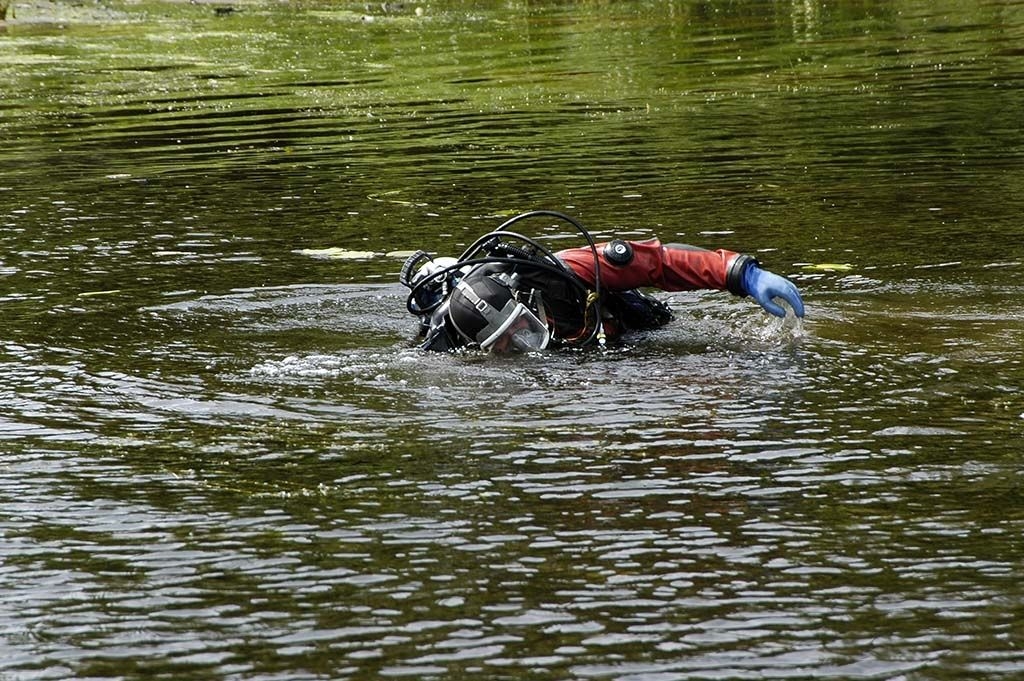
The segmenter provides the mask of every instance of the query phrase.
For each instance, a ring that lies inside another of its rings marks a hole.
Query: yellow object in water
[[[121,292],[121,289],[112,289],[110,290],[104,290],[92,291],[80,292],[77,296],[81,298],[102,296],[111,295],[117,294]]]
[[[853,266],[849,264],[831,263],[821,263],[817,264],[804,265],[802,269],[821,272],[845,272],[853,270]]]

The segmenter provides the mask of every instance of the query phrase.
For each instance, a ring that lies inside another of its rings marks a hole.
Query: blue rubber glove
[[[797,317],[804,317],[804,306],[798,290],[794,284],[787,279],[783,277],[762,269],[752,262],[745,269],[743,273],[743,286],[746,293],[755,299],[766,311],[775,316],[780,317],[786,317],[786,310],[772,299],[777,297],[782,299],[790,305]]]

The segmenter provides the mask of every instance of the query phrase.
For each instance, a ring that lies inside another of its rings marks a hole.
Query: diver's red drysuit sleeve
[[[608,291],[619,291],[645,287],[654,287],[667,291],[706,289],[728,290],[738,295],[745,295],[742,284],[742,273],[747,264],[755,261],[752,257],[721,249],[712,251],[688,246],[673,245],[663,246],[657,238],[639,242],[627,242],[632,251],[632,258],[627,264],[617,265],[605,256],[606,243],[597,244],[602,288]],[[560,251],[556,255],[564,262],[583,280],[593,287],[595,263],[592,251],[588,246]]]

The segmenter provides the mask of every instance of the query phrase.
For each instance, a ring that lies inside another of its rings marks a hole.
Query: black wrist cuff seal
[[[744,273],[747,267],[751,265],[757,266],[761,263],[751,255],[738,255],[729,265],[726,276],[726,289],[735,295],[742,297],[748,295],[743,285]]]

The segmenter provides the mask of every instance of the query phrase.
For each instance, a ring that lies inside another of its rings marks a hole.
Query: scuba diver
[[[678,244],[662,245],[658,239],[596,243],[580,222],[557,211],[541,210],[519,214],[471,244],[460,257],[434,257],[422,250],[412,254],[404,263],[398,280],[410,290],[406,309],[420,319],[420,348],[439,352],[473,347],[490,352],[530,352],[552,347],[604,346],[608,337],[614,338],[629,330],[657,329],[673,319],[668,305],[639,290],[645,286],[673,292],[703,289],[727,290],[738,296],[751,296],[770,314],[784,318],[787,310],[774,299],[779,298],[791,307],[796,317],[804,317],[804,305],[795,284],[762,268],[754,257],[725,250],[710,250]],[[508,229],[518,221],[543,215],[573,224],[589,245],[552,253],[543,244]]]

